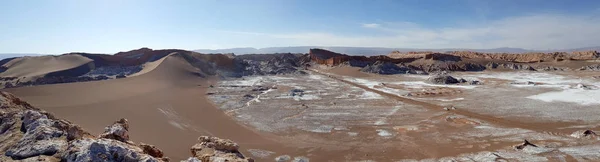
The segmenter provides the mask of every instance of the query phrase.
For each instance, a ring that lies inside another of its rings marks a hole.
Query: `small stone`
[[[291,158],[289,155],[282,155],[275,158],[275,160],[277,162],[286,162],[292,159]]]

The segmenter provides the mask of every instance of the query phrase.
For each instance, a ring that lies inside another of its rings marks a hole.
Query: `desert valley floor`
[[[143,64],[142,68],[125,78],[90,81],[15,87],[3,89],[41,109],[77,124],[93,134],[100,134],[106,125],[117,119],[127,118],[131,127],[129,134],[134,140],[155,145],[164,151],[165,155],[176,161],[187,159],[190,151],[189,147],[202,135],[214,136],[235,141],[241,146],[240,150],[245,156],[261,161],[486,161],[600,161],[600,139],[593,131],[600,129],[600,73],[596,71],[567,71],[489,70],[474,72],[449,72],[453,77],[461,79],[464,83],[452,84],[434,84],[426,80],[434,74],[405,74],[385,75],[361,72],[359,67],[317,65],[301,68],[300,72],[272,75],[247,75],[239,77],[224,77],[210,74],[206,67],[199,68],[190,61],[196,57],[209,57],[204,55],[165,54],[164,57]],[[12,74],[19,73],[36,74],[40,68],[30,64],[24,66],[17,63],[13,67],[20,68],[8,72]],[[90,60],[68,58],[73,65],[60,64],[66,68],[78,67]]]
[[[482,82],[475,85],[435,85],[424,82],[426,75],[382,75],[362,73],[351,67],[313,69],[306,75],[253,76],[223,80],[188,77],[178,66],[178,60],[168,59],[160,67],[145,75],[123,79],[26,87],[7,90],[31,103],[81,125],[93,132],[99,130],[112,120],[123,117],[132,121],[131,137],[142,141],[155,144],[166,152],[173,159],[184,159],[187,155],[187,146],[195,140],[199,134],[212,135],[237,141],[242,147],[243,153],[260,161],[269,161],[282,155],[320,161],[332,160],[341,161],[433,160],[453,157],[464,160],[487,161],[501,158],[536,161],[600,160],[600,143],[595,139],[580,139],[576,131],[587,129],[597,130],[600,113],[597,108],[600,84],[593,77],[594,73],[563,74],[556,72],[454,72],[453,76]],[[527,140],[538,146],[516,151],[513,146]]]

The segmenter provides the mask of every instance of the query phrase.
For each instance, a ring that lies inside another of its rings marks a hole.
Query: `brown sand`
[[[369,74],[358,71],[361,69],[359,67],[341,66],[327,70],[332,73],[345,76],[357,77],[358,78],[367,77],[371,76]]]
[[[169,56],[155,69],[143,75],[122,79],[64,84],[47,85],[9,89],[4,90],[13,93],[34,105],[80,125],[89,131],[96,134],[101,133],[106,125],[119,118],[127,118],[131,123],[130,137],[133,141],[155,144],[174,160],[184,159],[190,156],[189,149],[191,145],[195,144],[197,137],[201,135],[212,135],[233,140],[239,143],[243,149],[252,148],[286,152],[287,149],[270,140],[269,135],[259,134],[238,124],[205,99],[205,92],[208,86],[215,83],[217,79],[209,78],[201,78],[193,73],[197,71],[178,56]]]
[[[70,54],[65,55],[53,56],[24,57],[13,59],[2,66],[8,68],[4,73],[0,73],[0,77],[33,77],[47,74],[52,72],[64,70],[71,69],[92,61],[92,60],[86,57],[80,55]]]

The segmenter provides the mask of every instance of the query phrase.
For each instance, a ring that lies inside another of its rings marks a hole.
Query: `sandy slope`
[[[122,79],[64,84],[48,85],[7,89],[6,90],[36,106],[81,125],[89,131],[96,134],[101,132],[106,124],[119,118],[128,118],[131,124],[130,136],[141,142],[155,144],[174,160],[182,159],[189,156],[189,146],[195,143],[197,137],[201,135],[212,135],[237,141],[245,149],[251,148],[282,151],[286,150],[270,140],[264,135],[260,135],[238,124],[212,105],[205,98],[205,92],[209,85],[215,84],[216,79],[210,78],[201,78],[196,75],[198,70],[194,68],[177,55],[172,55],[167,57],[153,70],[139,76]]]
[[[44,75],[52,72],[70,69],[74,68],[92,61],[92,60],[86,57],[80,55],[72,54],[66,54],[68,55],[52,56],[26,57],[17,58],[10,61],[3,65],[4,67],[8,68],[4,73],[0,73],[0,77],[30,77]]]
[[[147,62],[142,65],[142,70],[129,76],[129,77],[138,76],[149,72],[153,70],[159,66],[165,59],[174,54],[175,53],[173,53],[152,62]]]

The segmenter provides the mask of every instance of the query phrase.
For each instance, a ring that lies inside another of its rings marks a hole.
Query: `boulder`
[[[580,130],[578,131],[577,131],[571,134],[570,136],[576,138],[590,138],[597,139],[598,137],[598,136],[594,131],[590,130]]]
[[[275,158],[275,160],[277,162],[287,162],[292,159],[291,158],[289,155],[288,155],[282,155]]]
[[[428,78],[427,80],[429,83],[436,84],[453,84],[460,83],[459,80],[449,75],[441,74],[437,75],[434,75]]]

